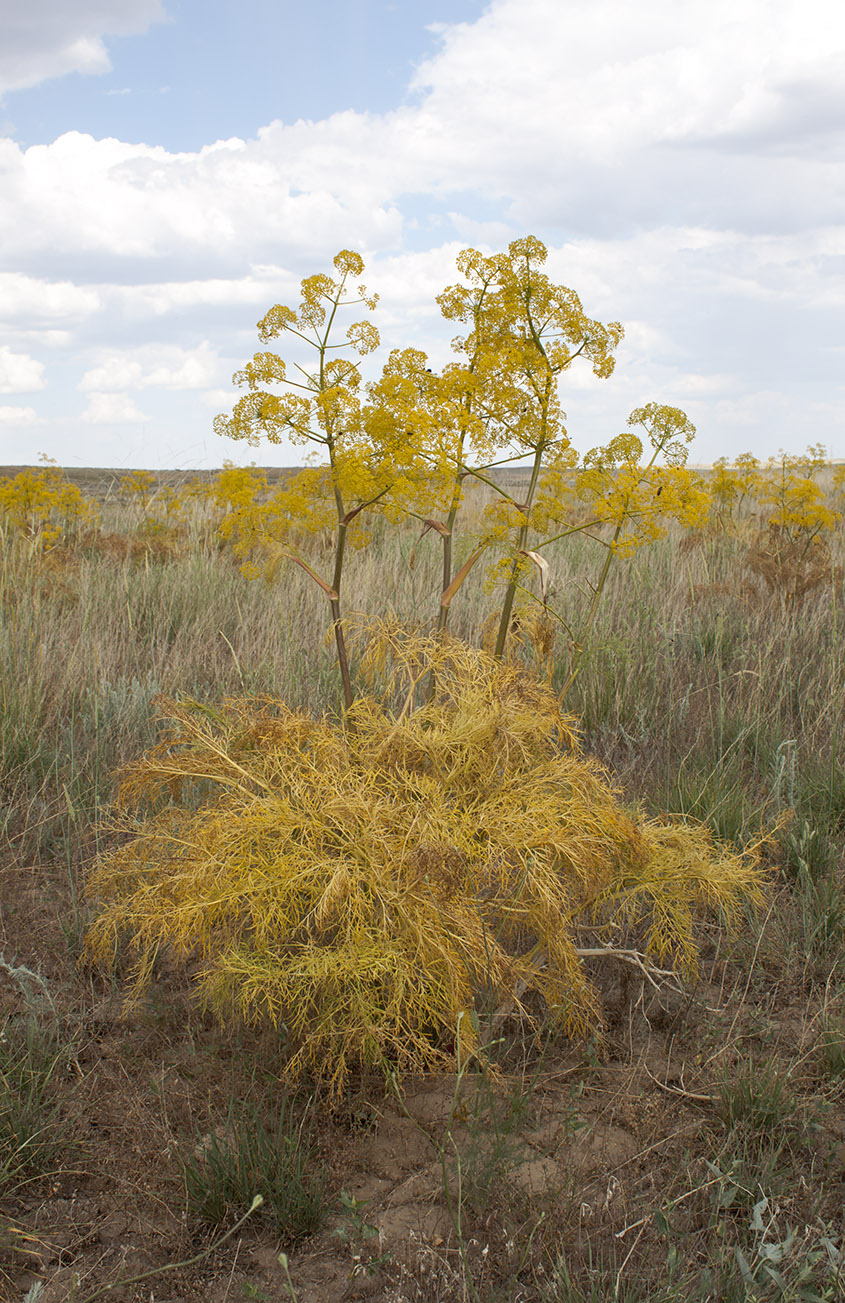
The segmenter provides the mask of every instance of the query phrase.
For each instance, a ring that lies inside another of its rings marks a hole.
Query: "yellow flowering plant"
[[[40,470],[28,469],[0,482],[0,518],[11,533],[27,539],[36,548],[48,547],[75,534],[82,528],[90,528],[98,522],[99,514],[95,503],[84,495],[79,488],[68,481],[59,467],[47,457],[41,457],[44,464]]]
[[[413,439],[420,465],[404,507],[440,536],[444,555],[438,627],[445,630],[450,603],[471,567],[486,548],[500,553],[493,572],[501,576],[504,588],[494,653],[501,658],[512,621],[514,600],[524,571],[529,530],[542,533],[550,520],[559,520],[563,487],[578,460],[564,428],[558,393],[559,380],[578,357],[590,363],[596,376],[609,376],[613,367],[612,353],[623,334],[618,322],[607,326],[587,318],[577,295],[565,286],[554,284],[542,269],[548,253],[540,240],[530,237],[512,242],[505,253],[487,256],[469,248],[458,256],[457,266],[465,280],[448,287],[437,299],[444,318],[467,328],[452,344],[461,359],[434,374],[424,353],[413,349],[395,351],[369,396],[381,415]],[[456,574],[452,566],[455,525],[467,483],[486,484],[496,496],[486,510],[479,538]],[[501,467],[531,458],[526,500],[518,502],[496,474]]]
[[[334,334],[349,283],[364,271],[359,255],[343,251],[335,260],[336,276],[308,277],[299,310],[276,305],[258,326],[264,344],[281,336],[312,355],[312,369],[260,352],[234,379],[248,390],[229,415],[216,418],[218,433],[251,442],[289,440],[324,457],[265,494],[247,474],[225,480],[237,541],[295,561],[328,598],[347,708],[341,719],[293,711],[284,702],[246,698],[212,706],[186,700],[161,704],[168,723],[157,747],[123,773],[123,840],[101,855],[87,887],[100,907],[88,937],[88,954],[104,962],[131,951],[136,994],[150,982],[161,946],[192,969],[203,1002],[222,1016],[275,1026],[285,1035],[287,1076],[310,1074],[336,1095],[353,1069],[380,1067],[389,1077],[429,1069],[455,1071],[458,1041],[480,1058],[507,1020],[574,1033],[601,1028],[600,1002],[586,963],[595,956],[635,962],[652,975],[695,972],[698,920],[711,914],[734,921],[764,898],[758,846],[739,854],[716,844],[703,827],[639,818],[626,809],[602,767],[582,754],[574,722],[551,687],[513,663],[515,601],[526,562],[541,571],[544,609],[548,566],[541,549],[577,530],[589,530],[605,550],[595,606],[614,556],[655,536],[666,513],[691,520],[701,512],[701,492],[683,466],[693,427],[679,410],[651,404],[629,418],[651,443],[650,460],[634,427],[580,464],[566,433],[557,384],[579,357],[606,378],[623,329],[589,320],[574,292],[549,280],[542,243],[529,237],[492,258],[467,249],[457,264],[466,281],[440,295],[441,312],[466,330],[453,344],[459,359],[436,374],[418,350],[395,350],[376,381],[364,388],[356,359],[375,349],[379,335],[367,321],[353,324],[339,345]],[[344,551],[356,521],[373,509],[416,516],[444,540],[438,629],[429,632],[383,619],[358,629],[360,682],[380,685],[354,698],[341,600]],[[448,635],[448,606],[476,558],[489,547],[502,553],[504,594],[489,654]],[[454,573],[452,537],[468,481],[490,486],[498,499],[470,553]],[[323,575],[297,548],[297,529],[333,532],[334,569]],[[520,502],[496,477],[500,465],[528,459],[528,483]],[[355,303],[376,304],[361,285]]]
[[[241,467],[225,459],[223,467],[208,487],[207,500],[212,509],[216,534],[221,543],[231,543],[237,555],[246,561],[254,547],[262,547],[262,503],[269,491],[266,473],[255,466]]]
[[[746,502],[755,500],[762,485],[762,475],[760,462],[751,452],[739,454],[732,464],[726,456],[714,462],[709,484],[715,516],[724,530],[729,520],[735,520]]]
[[[827,536],[843,516],[830,506],[816,477],[826,465],[825,449],[819,445],[811,445],[805,454],[792,455],[782,452],[776,457],[770,457],[760,474],[758,499],[765,522],[748,554],[748,562],[754,572],[761,575],[770,589],[781,593],[788,604],[795,604],[810,590],[835,575]]]
[[[703,480],[685,465],[695,428],[682,409],[651,403],[634,410],[628,418],[629,429],[604,446],[586,453],[574,487],[579,500],[588,504],[598,523],[613,527],[609,540],[593,530],[589,535],[604,547],[604,558],[592,590],[592,597],[576,640],[570,673],[563,690],[564,695],[577,675],[587,636],[592,629],[611,567],[617,556],[625,556],[665,535],[668,521],[674,519],[688,528],[698,528],[706,521],[711,499]]]
[[[491,480],[500,500],[487,522],[509,557],[494,652],[498,659],[504,655],[515,599],[526,564],[526,554],[534,507],[544,472],[561,474],[571,467],[571,447],[557,390],[561,378],[579,357],[589,363],[596,377],[607,378],[614,369],[613,353],[624,334],[618,321],[605,325],[586,316],[577,293],[552,281],[542,268],[547,258],[547,248],[533,236],[511,242],[506,253],[487,259],[469,250],[458,262],[469,286],[450,286],[438,300],[445,318],[470,325],[469,334],[456,340],[453,347],[473,360],[478,380],[478,404],[488,425],[488,445],[510,453],[498,462],[529,460],[529,478],[523,501],[519,502],[498,483]]]
[[[136,470],[122,477],[118,483],[118,496],[130,509],[135,518],[138,532],[145,537],[166,536],[177,537],[184,524],[184,497],[172,486],[160,483],[155,475],[145,470]]]
[[[361,375],[356,359],[373,352],[379,345],[379,332],[369,320],[354,321],[347,329],[343,343],[334,337],[341,309],[359,305],[374,311],[377,299],[358,283],[356,298],[347,298],[349,286],[364,272],[364,262],[357,253],[345,249],[334,257],[335,277],[318,273],[301,282],[301,302],[298,309],[276,304],[257,325],[263,344],[285,335],[311,351],[311,365],[289,364],[276,353],[260,352],[234,376],[234,383],[248,389],[230,416],[220,415],[215,420],[216,433],[258,445],[262,436],[276,444],[288,441],[325,457],[326,466],[318,476],[305,472],[280,489],[263,517],[272,519],[273,528],[262,531],[267,542],[276,546],[277,554],[297,563],[322,590],[329,601],[346,708],[350,708],[354,697],[342,620],[341,595],[344,555],[350,527],[358,516],[381,502],[401,478],[403,443],[398,437],[385,441],[383,425],[375,438],[365,419],[361,393]],[[327,508],[332,515],[335,535],[334,564],[330,575],[320,575],[287,538],[279,543],[285,520],[325,525]],[[315,510],[313,489],[319,487],[322,500]]]
[[[502,598],[490,650],[504,658],[509,637],[526,627],[525,610],[514,610],[518,592],[528,593],[528,571],[540,572],[543,621],[548,624],[549,567],[542,550],[573,533],[588,532],[605,550],[583,629],[576,636],[559,614],[577,654],[592,626],[612,560],[662,535],[670,518],[698,526],[707,512],[704,484],[684,464],[694,429],[681,410],[652,403],[632,413],[627,431],[579,461],[564,424],[558,386],[579,359],[600,379],[610,376],[623,330],[618,322],[604,324],[586,316],[577,293],[547,276],[545,245],[530,236],[491,256],[468,248],[456,260],[462,278],[437,297],[444,318],[464,328],[452,344],[458,360],[434,372],[424,351],[396,348],[363,396],[357,357],[371,352],[379,342],[376,328],[365,320],[348,328],[344,345],[332,336],[340,309],[359,302],[372,309],[377,301],[360,285],[357,300],[345,301],[347,282],[364,271],[359,256],[346,251],[335,258],[336,277],[312,276],[303,281],[300,311],[276,305],[258,326],[265,343],[283,333],[315,350],[317,364],[310,372],[297,363],[292,371],[277,353],[261,352],[233,379],[249,389],[229,417],[217,417],[217,432],[256,443],[263,434],[274,443],[286,438],[324,454],[324,464],[306,468],[233,518],[251,574],[259,571],[253,551],[294,560],[320,585],[329,600],[347,709],[354,697],[341,616],[343,555],[362,512],[377,509],[392,519],[410,515],[439,536],[443,552],[437,629],[444,632],[453,598],[481,554],[493,554],[492,581],[501,584]],[[484,484],[495,494],[458,568],[455,561],[455,528],[467,483]],[[320,575],[296,548],[296,532],[334,532],[334,572]],[[527,466],[525,493],[510,492],[497,471],[515,461]],[[651,447],[645,458],[643,433]]]

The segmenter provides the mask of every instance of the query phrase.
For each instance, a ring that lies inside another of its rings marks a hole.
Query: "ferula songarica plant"
[[[267,699],[230,700],[215,709],[190,701],[162,703],[168,725],[159,745],[125,772],[123,843],[100,858],[87,889],[100,908],[87,939],[91,957],[112,960],[125,941],[135,956],[134,989],[143,992],[162,946],[189,965],[201,999],[224,1019],[275,1025],[287,1034],[287,1072],[293,1079],[304,1071],[337,1093],[353,1067],[398,1072],[454,1068],[458,1024],[465,1047],[483,1053],[485,1015],[507,1006],[533,1024],[576,1034],[600,1029],[601,1008],[578,948],[583,928],[595,943],[634,944],[647,961],[690,974],[697,963],[697,925],[710,915],[730,923],[762,898],[763,880],[755,849],[740,853],[720,846],[698,825],[637,819],[625,809],[601,765],[581,754],[574,718],[563,713],[554,693],[524,671],[441,633],[418,634],[385,623],[362,631],[362,670],[380,681],[379,693],[358,697],[344,720],[313,717]],[[417,685],[433,675],[434,694],[415,707]]]

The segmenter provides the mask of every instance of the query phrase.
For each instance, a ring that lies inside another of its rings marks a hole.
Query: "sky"
[[[0,465],[33,464],[42,453],[63,465],[197,469],[232,461],[287,466],[304,460],[303,449],[234,443],[214,435],[212,418],[238,400],[231,376],[261,347],[255,325],[274,303],[297,304],[301,277],[327,269],[341,247],[361,252],[383,342],[375,368],[393,346],[423,347],[436,367],[450,360],[451,326],[440,317],[434,297],[457,278],[455,256],[469,245],[490,253],[529,233],[547,243],[549,274],[578,292],[588,316],[626,326],[613,377],[600,381],[574,366],[560,387],[570,437],[582,452],[619,433],[632,409],[654,400],[683,408],[699,430],[690,459],[701,464],[749,450],[761,457],[823,443],[832,458],[845,459],[845,9],[831,0],[424,0],[73,0],[0,3]]]

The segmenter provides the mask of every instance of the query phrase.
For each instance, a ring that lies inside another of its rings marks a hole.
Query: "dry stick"
[[[242,1239],[239,1239],[226,1287],[226,1291],[222,1303],[228,1303],[229,1294],[234,1273],[237,1263],[242,1243]]]
[[[604,947],[576,948],[574,953],[580,958],[611,958],[630,965],[638,970],[656,991],[660,986],[655,977],[666,983],[677,975],[671,970],[664,970],[648,964],[646,958],[639,951]],[[530,984],[527,979],[520,979],[516,984],[513,994],[506,999],[493,1014],[493,1022],[500,1021],[511,1014]],[[537,969],[542,969],[547,962],[547,956],[539,949],[533,957]]]
[[[694,1102],[712,1105],[714,1101],[712,1096],[688,1091],[685,1088],[673,1086],[666,1082],[662,1082],[651,1073],[647,1067],[643,1065],[644,1071],[651,1081],[659,1088],[670,1094],[677,1095]]]
[[[236,1233],[246,1221],[264,1202],[263,1197],[259,1194],[254,1197],[248,1211],[218,1240],[193,1258],[175,1263],[169,1263],[129,1278],[123,1278],[102,1287],[81,1299],[78,1303],[90,1303],[115,1289],[131,1284],[137,1283],[168,1271],[177,1270],[195,1265],[209,1256]]]
[[[616,1275],[614,1286],[614,1299],[618,1299],[622,1275],[627,1264],[634,1252],[640,1239],[645,1231],[647,1222],[647,1218],[640,1228],[636,1237],[620,1267]]]
[[[681,1203],[692,1196],[705,1190],[723,1179],[721,1175],[713,1177],[691,1190],[686,1192],[676,1199],[671,1201],[669,1208],[673,1211]],[[621,1239],[631,1231],[648,1223],[653,1217],[654,1213],[648,1213],[642,1218],[635,1222],[628,1225],[618,1232],[614,1232],[614,1238]]]

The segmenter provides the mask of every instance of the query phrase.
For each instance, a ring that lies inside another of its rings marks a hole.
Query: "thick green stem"
[[[342,684],[345,709],[349,710],[353,703],[354,695],[350,672],[341,611],[341,587],[345,549],[348,530],[348,520],[339,486],[337,482],[334,441],[330,433],[327,440],[338,520],[334,570],[332,585],[334,595],[330,600],[334,633]]]
[[[331,599],[330,604],[333,620],[333,625],[343,690],[345,709],[349,710],[353,704],[354,694],[349,667],[339,601]]]
[[[444,635],[448,618],[449,604],[443,605],[442,597],[449,589],[452,579],[453,551],[453,535],[460,502],[460,480],[458,477],[449,512],[445,523],[447,532],[442,535],[443,553],[441,596],[441,604],[439,609],[437,631],[439,635]]]
[[[518,535],[515,549],[516,553],[502,607],[494,657],[499,661],[503,657],[510,625],[513,607],[518,586],[520,565],[519,553],[525,550],[529,527],[530,512],[540,474],[545,444],[545,438],[536,448],[527,498],[522,507],[523,522]]]

